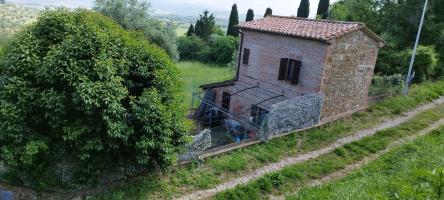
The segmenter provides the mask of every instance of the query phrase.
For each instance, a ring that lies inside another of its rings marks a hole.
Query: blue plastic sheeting
[[[0,200],[11,200],[15,199],[13,197],[13,193],[9,191],[0,190]]]

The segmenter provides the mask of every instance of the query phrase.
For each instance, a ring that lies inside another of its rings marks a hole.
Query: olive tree
[[[7,175],[15,180],[41,186],[55,185],[61,182],[82,183],[94,181],[106,174],[119,169],[134,171],[167,167],[175,162],[176,152],[187,140],[187,122],[184,117],[184,111],[181,107],[180,86],[180,78],[175,66],[162,49],[147,42],[141,34],[126,31],[110,19],[98,13],[84,10],[70,11],[63,9],[44,12],[35,23],[21,32],[7,46],[0,65],[0,161],[6,168]],[[60,168],[68,168],[69,177],[60,177]]]

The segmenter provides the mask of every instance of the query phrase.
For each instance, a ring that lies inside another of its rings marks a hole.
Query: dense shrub
[[[205,48],[206,44],[204,41],[197,36],[193,35],[194,36],[180,37],[178,40],[178,50],[180,54],[180,58],[186,60],[194,59],[198,57],[200,51]]]
[[[186,122],[180,105],[178,73],[174,65],[163,50],[150,44],[140,36],[125,31],[111,20],[97,13],[84,10],[70,11],[59,9],[43,13],[34,24],[22,31],[6,48],[6,53],[0,64],[0,92],[0,160],[7,168],[8,175],[11,179],[40,187],[63,183],[93,183],[104,175],[112,172],[119,175],[129,171],[169,166],[175,162],[175,154],[179,147],[185,142]]]
[[[398,51],[391,49],[382,49],[379,56],[375,71],[378,74],[386,75],[403,74],[407,74],[412,54],[412,49],[407,49],[403,51]],[[431,79],[439,74],[439,68],[437,67],[438,61],[438,55],[435,50],[435,46],[422,46],[420,45],[417,50],[417,52],[413,70],[414,70],[415,74],[414,82],[419,83]]]
[[[210,39],[211,58],[211,62],[221,63],[226,64],[230,62],[232,58],[233,52],[235,52],[237,48],[237,44],[238,39],[236,37],[228,36],[215,36]]]
[[[197,36],[193,36],[183,37],[179,38],[178,46],[179,46],[180,57],[183,59],[193,60],[197,60],[202,62],[206,62],[223,64],[227,64],[232,61],[233,53],[236,51],[238,43],[238,39],[232,36],[228,36],[212,35],[209,42],[205,42]]]
[[[437,64],[438,59],[438,55],[435,50],[435,46],[421,46],[421,44],[418,48],[414,65],[415,76],[414,80],[416,83],[425,82],[423,81],[429,80],[434,76]],[[412,53],[412,50],[406,50],[402,53],[404,56],[404,63],[409,64]]]

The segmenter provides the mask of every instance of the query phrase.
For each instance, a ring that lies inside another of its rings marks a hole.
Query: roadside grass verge
[[[444,161],[443,157],[444,153],[444,126],[439,129],[434,131],[429,135],[423,137],[415,141],[394,149],[361,169],[355,171],[344,178],[339,180],[333,181],[322,186],[302,188],[297,194],[287,197],[288,200],[311,199],[444,199]]]
[[[350,143],[336,149],[332,152],[311,160],[302,163],[287,167],[278,172],[271,173],[244,185],[240,185],[230,190],[225,191],[216,195],[215,199],[228,199],[232,200],[239,199],[262,199],[267,197],[271,194],[284,194],[293,191],[297,188],[302,186],[310,180],[317,179],[344,168],[348,165],[352,164],[360,160],[369,155],[385,149],[391,142],[416,133],[426,128],[431,124],[444,118],[444,105],[419,114],[415,117],[399,126],[383,130],[378,132],[372,136],[366,137],[358,141]]]
[[[406,97],[400,96],[390,98],[380,103],[373,105],[365,112],[357,113],[350,117],[346,118],[315,128],[295,133],[263,143],[240,149],[215,157],[205,160],[203,166],[198,167],[195,163],[183,166],[178,166],[168,170],[160,172],[154,172],[149,175],[141,177],[134,181],[128,182],[124,186],[113,189],[111,192],[95,197],[99,199],[150,199],[169,198],[183,194],[189,193],[193,191],[210,188],[234,178],[241,176],[258,168],[277,161],[289,156],[293,156],[318,149],[331,143],[341,137],[353,134],[356,131],[372,127],[393,116],[412,109],[420,104],[435,100],[444,94],[444,81],[432,83],[426,83],[412,87],[410,95]]]
[[[182,61],[177,63],[178,68],[181,73],[182,77],[184,83],[182,92],[184,96],[184,106],[189,109],[191,106],[192,95],[193,91],[196,92],[200,92],[201,90],[198,86],[205,84],[222,81],[228,80],[233,78],[234,74],[232,67],[221,65],[203,63],[199,62],[187,61]],[[196,101],[195,106],[198,105]]]

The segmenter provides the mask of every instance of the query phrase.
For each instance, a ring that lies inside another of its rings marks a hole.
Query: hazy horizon
[[[285,15],[287,16],[296,15],[301,0],[209,0],[167,0],[169,1],[161,0],[149,0],[152,6],[153,10],[160,14],[174,14],[188,16],[196,16],[206,8],[217,15],[225,15],[231,10],[231,6],[236,3],[240,14],[239,18],[243,21],[244,16],[240,16],[246,13],[249,8],[253,9],[255,13],[255,17],[262,17],[267,7],[271,7],[273,10],[273,14],[278,15]],[[8,2],[44,6],[63,6],[71,8],[75,8],[79,7],[84,8],[92,8],[94,5],[94,0],[80,0],[76,1],[68,0],[5,0]],[[319,0],[310,0],[310,18],[314,18],[315,16]],[[330,0],[333,3],[339,0]],[[225,17],[227,16],[220,16]]]

